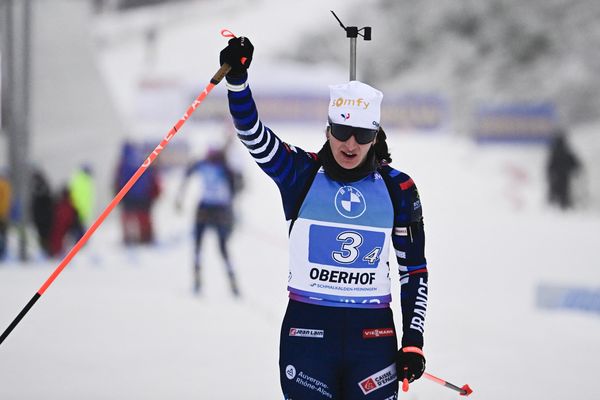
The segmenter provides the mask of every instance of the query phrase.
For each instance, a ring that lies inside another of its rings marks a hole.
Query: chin
[[[349,170],[353,169],[357,167],[358,167],[359,163],[349,163],[351,164],[345,163],[340,163],[339,165],[343,168]]]
[[[357,159],[350,160],[342,157],[334,157],[335,160],[338,165],[343,168],[348,170],[353,169],[359,166],[362,161],[362,160],[359,161],[357,156]]]

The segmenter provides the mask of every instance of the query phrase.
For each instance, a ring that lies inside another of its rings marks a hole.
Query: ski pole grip
[[[230,64],[224,63],[211,79],[210,82],[215,85],[219,84],[226,75],[226,74],[230,72],[231,68]]]

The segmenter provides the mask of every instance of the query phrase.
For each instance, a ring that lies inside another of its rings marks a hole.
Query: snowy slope
[[[109,217],[90,242],[49,289],[0,348],[0,399],[225,399],[279,399],[277,363],[278,333],[286,302],[287,258],[286,230],[277,189],[238,145],[236,149],[248,183],[238,203],[238,227],[232,240],[233,259],[239,271],[243,299],[235,300],[229,295],[214,236],[207,237],[204,256],[206,292],[200,299],[191,295],[191,222],[195,200],[191,192],[182,215],[175,212],[173,202],[181,171],[173,170],[163,177],[166,190],[155,210],[159,242],[154,247],[125,249],[121,246],[117,212]],[[598,399],[600,390],[595,383],[600,325],[598,314],[561,310],[540,310],[535,305],[536,288],[542,283],[598,288],[600,279],[597,257],[600,217],[597,207],[562,214],[544,206],[543,149],[535,147],[480,147],[451,135],[426,136],[389,131],[394,166],[409,173],[418,184],[424,206],[430,274],[430,296],[425,348],[429,372],[459,385],[469,383],[474,390],[473,399]],[[257,47],[251,83],[256,92],[269,89],[276,77],[297,76],[271,54],[286,48],[286,42],[315,24],[330,23],[329,9],[341,9],[342,0],[325,4],[311,1],[284,6],[272,1],[211,2],[187,9],[166,9],[157,17],[128,15],[139,22],[103,21],[110,32],[102,54],[102,64],[120,109],[124,116],[132,118],[139,73],[197,81],[200,89],[214,72],[216,56],[224,41],[217,34],[223,26],[252,37]],[[38,258],[25,266],[11,262],[0,264],[0,328],[4,330],[59,263]],[[323,141],[322,126],[270,125],[283,139],[308,150],[317,150]],[[158,20],[164,30],[158,42],[158,57],[152,71],[145,70],[142,27]],[[422,379],[400,398],[421,400],[457,398],[454,392]],[[346,78],[346,72],[334,68],[322,73],[304,72],[315,79],[289,85],[331,84],[331,74]],[[598,147],[593,135],[583,132],[576,144],[590,160]],[[186,126],[178,135],[199,136],[215,127],[202,125],[193,130]],[[399,318],[397,295],[393,305]]]
[[[190,294],[190,227],[193,199],[189,199],[184,215],[174,213],[172,188],[178,184],[178,171],[165,178],[169,188],[156,210],[160,240],[156,247],[126,250],[119,245],[118,218],[110,217],[88,246],[54,284],[0,349],[0,398],[99,399],[143,398],[278,399],[277,348],[279,324],[285,307],[286,259],[285,227],[275,186],[245,156],[248,188],[239,202],[239,227],[233,239],[233,257],[239,270],[244,299],[237,301],[229,296],[213,236],[206,243],[205,279],[208,291],[199,299]],[[575,212],[564,215],[545,208],[533,194],[539,190],[535,172],[543,156],[531,152],[515,155],[492,149],[483,152],[469,144],[439,138],[394,134],[391,149],[406,154],[393,164],[411,173],[419,186],[425,209],[431,286],[426,345],[429,372],[459,384],[469,383],[475,390],[474,398],[558,399],[573,398],[573,385],[582,399],[595,399],[600,395],[594,380],[599,351],[596,344],[600,329],[597,315],[582,312],[544,311],[535,308],[535,289],[540,282],[598,286],[598,267],[594,259],[600,227],[599,216]],[[55,267],[56,262],[39,262],[24,266],[10,264],[0,267],[0,320],[6,326]],[[505,191],[512,178],[504,172],[505,163],[521,164],[533,178],[523,189],[523,202],[519,209]],[[274,127],[286,140],[314,150],[322,140],[317,127]],[[453,393],[428,381],[415,382],[406,399],[455,398]]]

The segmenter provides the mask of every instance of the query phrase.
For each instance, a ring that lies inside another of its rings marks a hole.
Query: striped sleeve
[[[264,125],[260,119],[250,88],[247,83],[247,73],[242,76],[234,78],[227,77],[229,108],[239,140],[247,149],[259,167],[275,181],[281,192],[287,219],[292,218],[294,208],[304,186],[303,183],[309,179],[310,171],[312,171],[317,163],[317,158],[315,154],[306,152],[301,149],[283,142],[271,129]]]

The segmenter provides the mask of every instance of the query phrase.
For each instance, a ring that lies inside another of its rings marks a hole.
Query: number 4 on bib
[[[375,264],[379,259],[379,255],[381,251],[381,247],[375,247],[373,250],[363,257],[363,261],[367,261],[370,264]]]

